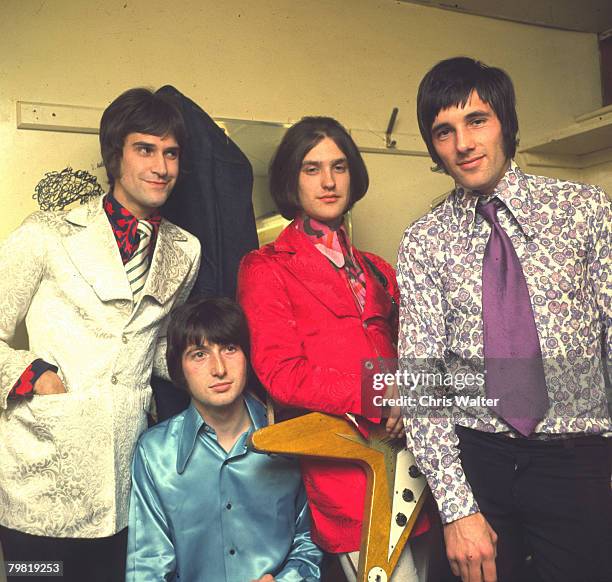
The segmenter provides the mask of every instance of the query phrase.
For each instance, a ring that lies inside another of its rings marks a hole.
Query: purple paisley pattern
[[[500,223],[511,238],[522,265],[530,295],[545,365],[547,387],[551,404],[550,410],[536,428],[535,438],[557,438],[562,435],[581,433],[611,433],[612,425],[607,408],[602,353],[612,362],[612,266],[611,252],[612,206],[605,193],[598,187],[524,174],[513,161],[491,197],[497,196],[506,206],[498,212]],[[425,367],[425,359],[443,362],[448,370],[458,365],[482,373],[483,337],[481,310],[481,282],[484,251],[491,229],[475,211],[478,195],[457,185],[445,201],[406,230],[399,252],[398,279],[402,300],[400,320],[399,352],[405,367]],[[405,411],[408,440],[437,500],[443,522],[448,523],[479,510],[463,473],[454,428],[455,424],[489,432],[503,432],[517,436],[501,419],[481,407],[477,414],[467,409],[455,409],[451,413]],[[484,386],[476,394],[485,395]]]

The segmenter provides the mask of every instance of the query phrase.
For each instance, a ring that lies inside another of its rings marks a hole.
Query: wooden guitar
[[[314,412],[257,430],[252,436],[252,444],[259,451],[307,457],[344,460],[360,464],[366,470],[368,483],[365,502],[357,582],[388,582],[429,492],[425,479],[417,468],[413,455],[408,451],[401,440],[387,438],[384,426],[369,424],[367,433],[358,428],[358,423],[350,414],[340,417]]]

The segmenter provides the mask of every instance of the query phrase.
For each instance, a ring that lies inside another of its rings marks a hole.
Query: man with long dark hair
[[[384,425],[389,437],[399,437],[404,431],[399,406],[375,407],[371,376],[386,370],[383,358],[396,359],[398,292],[393,269],[382,257],[354,248],[344,223],[345,215],[366,194],[369,184],[367,168],[354,140],[339,122],[330,117],[305,117],[287,130],[270,165],[270,191],[281,214],[292,221],[274,242],[246,255],[240,266],[238,299],[245,311],[251,331],[253,367],[264,387],[275,401],[284,406],[328,413],[340,416],[350,413]],[[304,479],[313,518],[313,540],[330,554],[337,555],[348,580],[355,580],[358,568],[366,489],[366,472],[356,463],[311,459],[303,460]],[[416,526],[414,535],[402,554],[391,580],[410,582],[427,579],[428,561],[427,536],[421,535],[429,528],[424,515]],[[396,403],[397,387],[387,387],[385,398]]]

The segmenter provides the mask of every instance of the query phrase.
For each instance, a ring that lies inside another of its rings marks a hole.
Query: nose
[[[462,153],[470,151],[474,148],[474,141],[471,133],[469,129],[463,128],[458,128],[456,131],[456,150]]]
[[[218,352],[212,354],[211,363],[211,373],[213,376],[221,378],[226,374],[226,368],[223,355]]]
[[[331,167],[323,167],[321,171],[321,184],[323,189],[328,190],[333,190],[335,187],[335,178],[334,173]]]
[[[166,158],[162,152],[160,152],[153,157],[153,161],[152,172],[161,177],[165,177],[168,173],[167,162]]]

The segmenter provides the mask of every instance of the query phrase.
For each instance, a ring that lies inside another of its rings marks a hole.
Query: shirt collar
[[[454,214],[459,223],[460,232],[465,233],[464,248],[468,248],[475,229],[476,219],[476,207],[479,201],[486,202],[495,197],[499,198],[514,218],[526,236],[531,239],[537,235],[537,217],[533,213],[533,199],[526,176],[512,159],[510,166],[490,196],[485,197],[456,183],[454,194]]]
[[[193,404],[192,402],[185,412],[184,415],[181,433],[178,445],[176,470],[179,474],[183,473],[194,449],[197,438],[201,430],[213,430],[204,420]],[[251,427],[248,432],[248,434],[266,426],[267,422],[266,410],[265,405],[248,392],[244,392],[243,397],[251,422]]]
[[[294,226],[305,235],[320,252],[325,256],[338,268],[344,267],[346,260],[346,253],[351,253],[348,235],[344,225],[343,217],[335,224],[327,224],[305,215],[299,215],[294,222]]]
[[[111,192],[103,198],[103,207],[110,223],[124,264],[130,259],[138,247],[139,239],[139,235],[137,235],[138,219],[134,216],[124,207],[118,202]],[[145,220],[151,225],[153,232],[149,252],[153,252],[154,247],[161,220],[161,214],[157,209]]]

